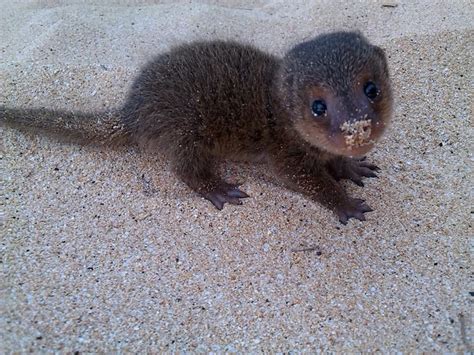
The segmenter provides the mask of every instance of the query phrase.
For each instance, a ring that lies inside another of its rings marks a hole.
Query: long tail
[[[21,130],[27,130],[35,133],[39,132],[77,143],[86,144],[93,143],[116,146],[130,143],[130,135],[121,122],[120,117],[120,113],[117,111],[90,113],[61,111],[41,108],[37,109],[11,108],[0,105],[0,123],[17,128]]]

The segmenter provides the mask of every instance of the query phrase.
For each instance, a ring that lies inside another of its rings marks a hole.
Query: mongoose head
[[[284,107],[296,132],[308,143],[332,154],[348,156],[361,156],[368,152],[382,135],[390,120],[392,105],[392,94],[389,73],[386,58],[382,49],[369,43],[359,32],[338,32],[320,36],[312,40],[299,44],[289,51],[283,60],[277,80],[277,89]]]

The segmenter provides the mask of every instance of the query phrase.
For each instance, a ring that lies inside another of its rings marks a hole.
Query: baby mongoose
[[[196,42],[179,46],[149,62],[142,70],[131,87],[126,101],[122,108],[102,113],[62,112],[44,109],[17,109],[0,106],[1,121],[104,143],[134,143],[161,151],[170,159],[178,176],[192,189],[221,209],[225,203],[238,204],[248,195],[236,186],[221,179],[216,170],[217,163],[224,159],[250,160],[264,157],[284,184],[333,210],[344,225],[350,217],[365,220],[364,213],[372,210],[363,200],[349,197],[338,180],[349,179],[363,187],[362,177],[374,177],[378,168],[363,158],[381,136],[390,120],[392,104],[392,95],[388,68],[383,50],[369,43],[359,32],[337,32],[322,35],[293,47],[282,59],[267,54],[251,46],[229,41]]]

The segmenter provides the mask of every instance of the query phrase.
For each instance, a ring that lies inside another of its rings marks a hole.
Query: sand
[[[74,145],[1,127],[1,205],[0,352],[220,352],[406,351],[451,352],[472,350],[472,197],[472,80],[473,6],[471,1],[362,1],[349,5],[345,2],[302,1],[12,1],[2,0],[0,18],[0,103],[15,106],[39,106],[91,110],[119,106],[137,69],[149,58],[175,44],[200,39],[230,38],[249,42],[278,55],[302,40],[333,29],[359,29],[388,52],[397,102],[390,131],[368,158],[382,168],[379,178],[367,180],[364,188],[346,183],[352,195],[366,199],[375,211],[367,215],[367,222],[352,220],[344,227],[330,211],[274,184],[264,165],[228,163],[221,170],[229,181],[243,181],[242,189],[252,196],[241,206],[227,206],[219,212],[178,180],[160,155],[131,148],[115,150]]]

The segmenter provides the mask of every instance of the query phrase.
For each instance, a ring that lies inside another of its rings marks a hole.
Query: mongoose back
[[[192,189],[221,209],[225,203],[240,204],[248,195],[237,187],[221,179],[215,167],[224,159],[251,159],[264,157],[280,180],[289,188],[301,193],[333,210],[344,225],[350,217],[365,221],[364,213],[372,210],[363,200],[349,197],[339,182],[340,179],[349,179],[363,187],[362,177],[375,177],[378,167],[367,162],[364,156],[381,136],[390,120],[392,105],[392,93],[387,63],[383,50],[367,41],[359,32],[336,32],[322,35],[293,47],[282,59],[267,54],[251,46],[229,41],[196,42],[179,46],[147,63],[132,85],[123,107],[104,113],[61,112],[44,109],[18,109],[1,106],[0,111],[2,122],[38,128],[60,134],[108,143],[133,143],[163,152],[170,160],[177,175]]]

